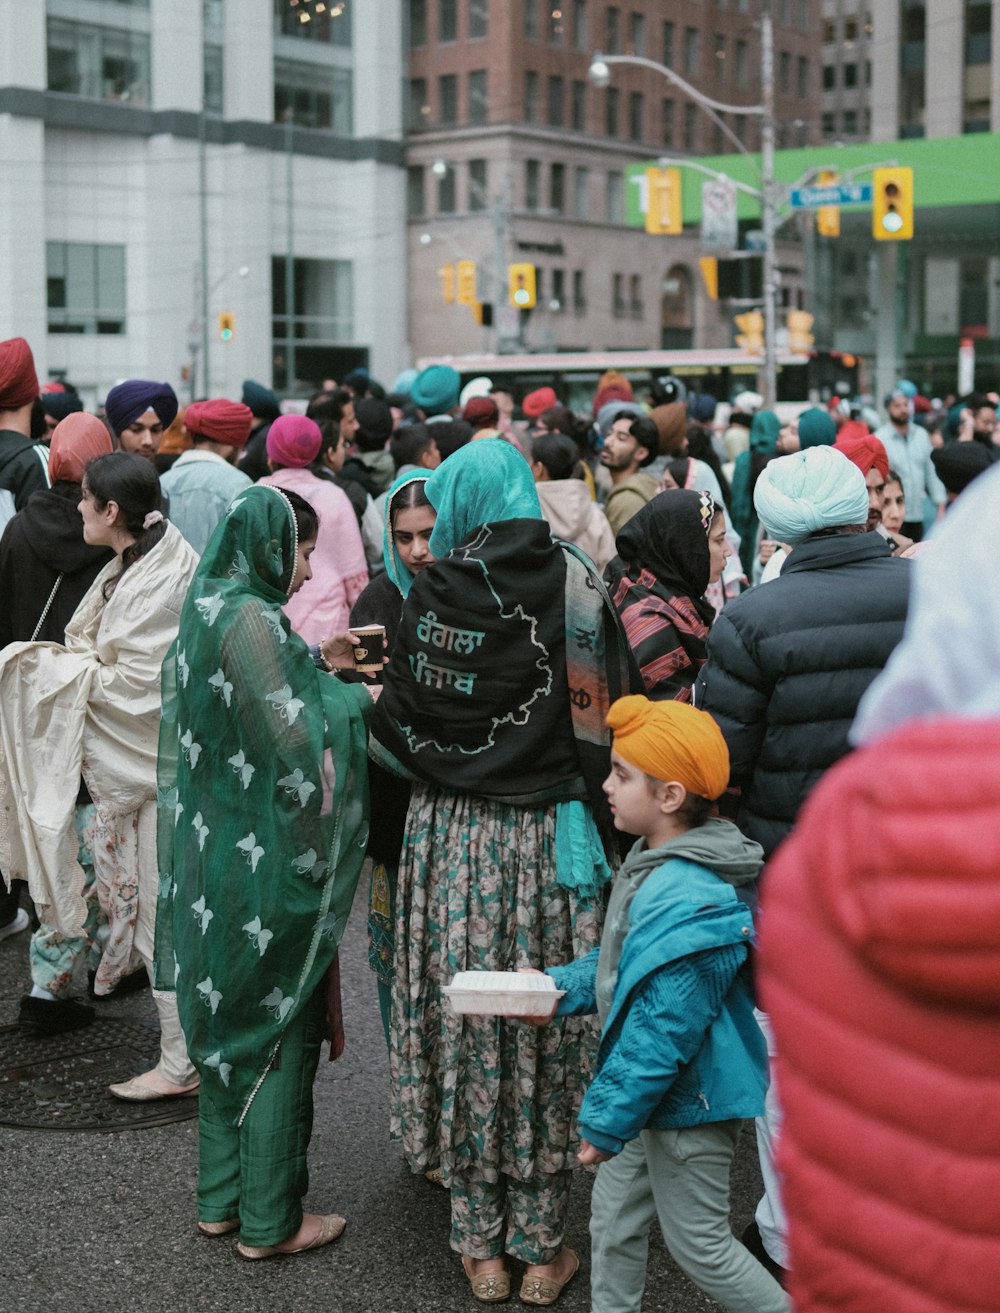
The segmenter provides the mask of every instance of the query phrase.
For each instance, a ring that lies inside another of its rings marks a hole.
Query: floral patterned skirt
[[[504,1175],[525,1181],[570,1168],[576,1144],[575,1117],[589,1078],[598,1036],[596,1018],[566,1018],[540,1028],[496,1017],[456,1017],[440,992],[457,971],[541,968],[573,961],[600,944],[601,899],[581,899],[555,881],[555,806],[528,808],[446,792],[420,783],[413,788],[399,870],[396,902],[393,1019],[390,1047],[390,1127],[414,1172],[440,1165],[446,1186],[455,1171],[478,1170],[488,1182]]]

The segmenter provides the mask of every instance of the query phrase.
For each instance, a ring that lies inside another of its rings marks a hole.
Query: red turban
[[[858,436],[844,435],[843,428],[833,448],[845,456],[866,476],[874,466],[885,480],[889,477],[889,459],[883,443],[873,435]]]
[[[499,419],[499,410],[497,404],[492,397],[481,396],[470,398],[465,405],[461,417],[475,428],[495,427]]]
[[[89,413],[76,412],[67,416],[58,423],[53,431],[50,445],[48,466],[51,483],[62,481],[78,484],[82,483],[85,469],[90,462],[98,457],[112,452],[113,446],[108,430],[103,422]]]
[[[234,447],[242,447],[248,439],[254,415],[248,406],[222,398],[190,403],[184,411],[184,424],[193,440],[205,439]]]
[[[39,393],[39,385],[31,349],[26,340],[20,336],[0,342],[0,410],[17,410],[31,402]]]
[[[543,411],[559,403],[555,391],[550,387],[542,387],[527,394],[522,401],[522,408],[524,415],[531,419],[537,419]]]

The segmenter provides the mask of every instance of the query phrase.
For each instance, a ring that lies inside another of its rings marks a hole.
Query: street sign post
[[[853,204],[871,204],[873,196],[872,184],[866,183],[843,183],[835,185],[820,186],[816,185],[793,188],[789,194],[789,204],[792,209],[812,209]]]

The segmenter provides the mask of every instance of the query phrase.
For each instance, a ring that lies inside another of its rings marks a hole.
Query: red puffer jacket
[[[781,1153],[793,1270],[790,1292],[797,1313],[996,1313],[1000,1298],[1000,721],[945,720],[913,725],[877,741],[838,764],[819,785],[764,877],[761,989],[777,1036],[779,1088],[786,1118]]]

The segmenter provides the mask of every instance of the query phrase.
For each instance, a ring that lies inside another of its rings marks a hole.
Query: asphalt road
[[[115,1132],[56,1132],[0,1128],[0,1308],[6,1313],[127,1313],[301,1313],[408,1313],[476,1310],[457,1258],[448,1247],[449,1213],[447,1192],[411,1175],[387,1135],[387,1063],[374,982],[365,962],[364,901],[360,894],[341,954],[348,1051],[335,1065],[322,1060],[316,1087],[316,1121],[310,1157],[311,1183],[306,1203],[313,1212],[339,1211],[349,1219],[345,1236],[332,1247],[296,1258],[249,1264],[233,1256],[232,1238],[209,1240],[195,1232],[196,1119],[152,1129]],[[644,1313],[688,1313],[718,1308],[674,1267],[657,1235],[652,1245]],[[558,1304],[567,1313],[589,1310],[588,1224],[590,1175],[581,1168],[574,1182],[568,1240],[581,1255],[581,1272]],[[29,988],[26,933],[0,943],[0,1025],[16,1021],[19,997]],[[733,1172],[733,1222],[737,1235],[750,1218],[761,1190],[751,1129],[744,1134]],[[103,1013],[156,1019],[152,1001],[146,993],[101,1005]]]

